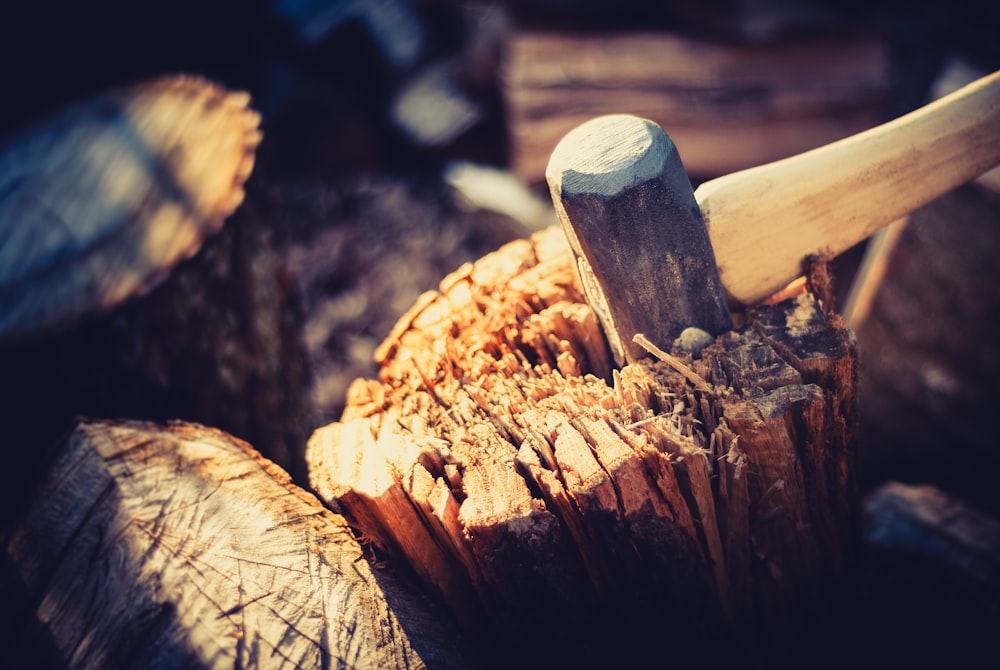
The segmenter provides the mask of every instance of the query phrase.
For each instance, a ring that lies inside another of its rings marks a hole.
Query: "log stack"
[[[737,313],[734,328],[697,355],[673,353],[615,368],[604,335],[585,300],[563,234],[548,229],[459,269],[416,303],[377,351],[380,379],[355,381],[342,419],[315,432],[308,449],[310,483],[338,514],[322,507],[277,467],[237,438],[196,424],[80,421],[62,443],[13,528],[0,527],[4,553],[0,571],[0,665],[11,667],[433,666],[582,665],[731,660],[764,667],[800,659],[810,650],[841,645],[845,613],[856,614],[857,600],[842,602],[857,582],[859,505],[856,480],[857,354],[853,335],[839,323],[817,271],[809,291]],[[869,504],[869,545],[875,546],[884,576],[928,547],[950,546],[926,564],[975,579],[960,583],[982,593],[983,619],[995,614],[995,521],[925,492],[891,488]],[[39,446],[39,437],[22,443],[29,421],[22,418],[19,431],[8,432],[9,453]],[[931,539],[910,547],[909,519]],[[251,229],[249,247],[267,247],[267,231]],[[437,602],[433,604],[405,578],[411,570]],[[242,238],[221,236],[236,250]],[[233,277],[243,265],[233,253]]]
[[[250,105],[250,96],[191,74],[159,77],[101,93],[59,111],[3,141],[0,152],[0,416],[12,447],[0,479],[0,534],[27,500],[26,484],[41,476],[40,458],[79,415],[112,417],[127,416],[155,420],[184,419],[216,426],[250,441],[287,470],[301,470],[302,448],[310,427],[299,313],[282,281],[276,229],[258,203],[246,202],[245,193],[261,137],[260,116]]]
[[[514,171],[528,183],[543,184],[545,167],[553,148],[567,132],[589,119],[608,113],[627,113],[653,120],[669,130],[691,176],[704,179],[766,163],[832,142],[873,126],[883,120],[883,103],[889,87],[888,49],[881,39],[865,36],[841,36],[826,39],[792,40],[765,45],[722,43],[664,32],[579,33],[519,28],[508,40],[502,82]]]

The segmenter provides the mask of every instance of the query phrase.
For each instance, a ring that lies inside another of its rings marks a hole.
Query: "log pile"
[[[596,35],[520,29],[508,41],[502,88],[508,115],[512,169],[528,183],[542,183],[550,153],[562,136],[581,123],[602,114],[627,113],[653,120],[669,130],[692,177],[713,177],[799,153],[874,126],[882,120],[882,103],[889,85],[887,48],[878,38],[854,37],[787,42],[762,46],[718,43],[665,33],[641,32]]]
[[[62,110],[5,140],[0,148],[0,368],[3,372],[0,418],[13,445],[0,478],[0,534],[14,518],[11,510],[27,503],[25,485],[40,476],[40,456],[68,429],[76,416],[133,417],[161,421],[181,419],[213,425],[248,440],[277,463],[302,477],[302,449],[312,424],[305,390],[307,373],[300,340],[301,324],[292,295],[282,283],[276,228],[255,198],[244,198],[261,135],[259,114],[250,107],[249,96],[195,76],[160,77],[102,93]]]
[[[857,504],[853,445],[856,411],[856,355],[853,336],[808,293],[748,312],[741,327],[720,337],[696,360],[647,361],[612,370],[607,344],[582,294],[563,233],[552,228],[508,245],[442,280],[439,292],[426,293],[379,349],[380,379],[355,381],[342,420],[315,432],[307,451],[311,485],[391,558],[411,566],[473,635],[503,632],[493,643],[518,657],[548,653],[551,660],[622,659],[673,642],[712,641],[714,654],[751,652],[767,659],[793,654],[830,632],[837,585],[854,563]],[[548,652],[533,649],[539,631],[545,631]],[[627,651],[616,640],[618,634],[631,637]]]

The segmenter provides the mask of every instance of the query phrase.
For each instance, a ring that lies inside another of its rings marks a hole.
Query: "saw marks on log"
[[[514,635],[562,637],[587,650],[592,632],[633,621],[680,636],[752,640],[790,633],[823,624],[799,617],[826,612],[828,580],[842,568],[849,541],[851,505],[844,489],[853,485],[853,465],[848,456],[854,420],[854,346],[850,334],[828,319],[809,294],[749,314],[751,325],[721,336],[698,360],[682,359],[714,389],[702,392],[665,362],[649,360],[612,371],[607,344],[577,282],[568,246],[559,230],[548,230],[509,245],[453,273],[414,306],[378,351],[381,380],[356,380],[341,421],[315,431],[308,448],[311,485],[390,555],[405,559],[469,626],[491,626]],[[781,327],[782,319],[797,320],[801,328]]]
[[[289,476],[247,446],[222,432],[187,423],[165,427],[139,422],[85,422],[77,426],[60,452],[36,505],[8,541],[5,552],[22,586],[17,611],[32,612],[38,620],[18,622],[8,630],[12,639],[0,651],[14,667],[46,667],[40,660],[51,654],[53,667],[93,668],[210,667],[460,667],[463,663],[424,601],[388,575],[374,573],[343,519],[323,508],[315,499],[290,483]]]

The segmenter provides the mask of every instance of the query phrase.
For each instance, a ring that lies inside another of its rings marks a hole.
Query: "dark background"
[[[251,91],[256,108],[266,113],[272,136],[281,126],[282,115],[297,113],[296,133],[269,140],[289,153],[299,152],[300,169],[370,167],[411,167],[424,156],[389,147],[399,138],[384,114],[387,100],[419,65],[460,49],[475,37],[463,23],[463,7],[490,6],[504,10],[516,24],[587,30],[664,29],[721,40],[748,39],[735,16],[763,10],[780,16],[766,32],[748,37],[756,41],[855,31],[873,31],[886,36],[892,47],[892,91],[886,101],[886,117],[894,117],[923,103],[931,81],[946,58],[957,55],[989,71],[1000,62],[1000,7],[995,3],[967,0],[922,2],[839,0],[682,0],[667,2],[583,0],[514,0],[487,2],[448,0],[400,0],[427,35],[418,61],[405,69],[391,66],[361,21],[345,20],[318,44],[304,44],[278,9],[278,0],[222,0],[137,3],[102,0],[84,3],[61,0],[47,3],[9,2],[0,11],[0,134],[11,131],[64,104],[96,92],[161,73],[196,72],[228,86]],[[502,164],[505,158],[502,110],[486,84],[477,93],[493,113],[451,152]],[[341,142],[334,158],[314,155],[334,145],[316,141],[331,134]]]

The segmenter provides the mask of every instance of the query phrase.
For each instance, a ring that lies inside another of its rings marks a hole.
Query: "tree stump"
[[[3,566],[4,620],[0,630],[0,664],[4,667],[64,668],[401,667],[464,667],[462,657],[426,599],[405,582],[383,571],[373,570],[344,520],[293,484],[286,473],[244,443],[220,431],[180,422],[166,427],[148,423],[87,421],[78,424],[62,447],[27,516],[6,540]]]
[[[680,354],[612,369],[609,347],[581,290],[564,234],[551,228],[460,268],[418,301],[377,351],[381,380],[356,380],[341,420],[315,431],[306,450],[312,487],[392,559],[407,563],[437,594],[467,631],[490,637],[497,657],[540,664],[690,657],[701,661],[750,654],[762,661],[789,658],[835,631],[839,590],[856,562],[858,509],[855,460],[857,358],[854,338],[811,292],[737,315],[739,326],[717,338],[697,360]]]

